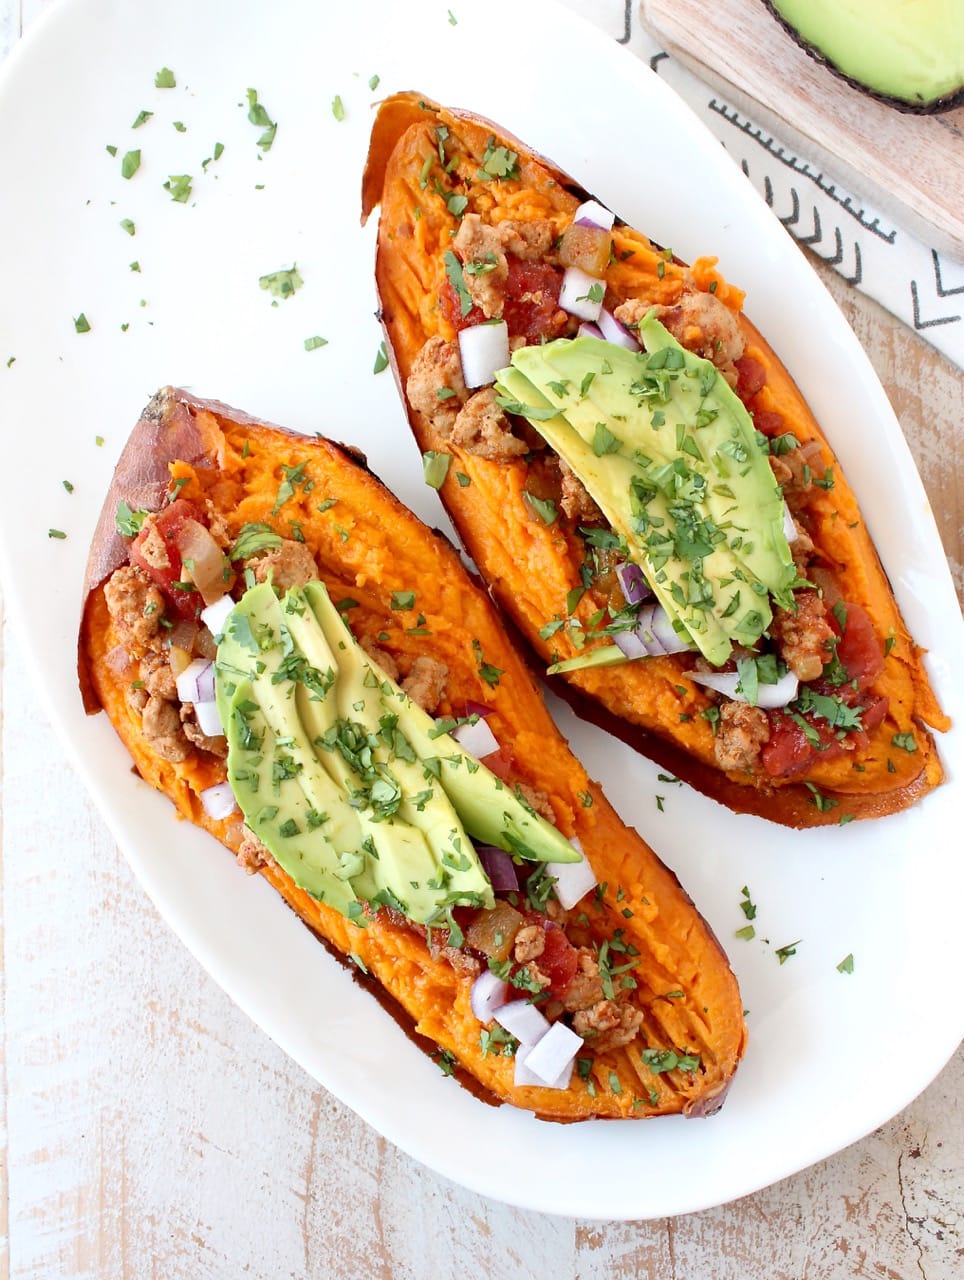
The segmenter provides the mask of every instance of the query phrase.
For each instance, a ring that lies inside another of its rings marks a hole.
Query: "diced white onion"
[[[496,1011],[507,1004],[510,990],[508,983],[501,979],[491,970],[486,969],[482,971],[473,983],[470,994],[470,1003],[473,1014],[482,1024],[491,1022]]]
[[[567,910],[572,908],[590,891],[595,888],[597,881],[588,859],[586,859],[579,841],[574,837],[570,842],[582,856],[578,862],[548,864],[555,880],[554,893],[561,906]]]
[[[200,794],[201,802],[208,816],[214,819],[222,819],[231,815],[238,807],[229,783],[225,781],[203,790]]]
[[[770,709],[784,707],[797,696],[799,685],[799,678],[790,671],[773,684],[758,683],[756,706],[765,709]],[[735,701],[748,702],[746,695],[739,687],[741,677],[738,672],[693,672],[690,677],[697,684],[714,690]]]
[[[576,1055],[584,1045],[584,1040],[564,1023],[557,1021],[551,1025],[548,1031],[530,1048],[521,1049],[517,1057],[517,1063],[520,1057],[525,1071],[532,1074],[541,1085],[553,1088],[567,1088],[570,1081],[572,1069]]]
[[[496,1010],[493,1015],[495,1021],[525,1046],[533,1045],[548,1030],[550,1023],[534,1005],[523,999],[518,999],[503,1005]]]
[[[784,500],[783,511],[783,530],[788,543],[793,543],[799,536],[799,531],[788,505]]]
[[[201,612],[200,616],[203,623],[216,638],[221,635],[226,621],[234,606],[234,601],[228,593],[214,603],[204,608]]]
[[[181,702],[195,704],[213,701],[215,695],[213,663],[207,659],[199,658],[191,662],[176,679],[177,694]]]
[[[588,200],[580,205],[576,210],[573,220],[575,224],[599,227],[608,231],[612,229],[615,219],[615,215],[599,203],[593,200]]]
[[[639,350],[639,343],[633,334],[606,308],[602,308],[599,314],[597,324],[604,338],[608,341],[632,351]]]
[[[592,276],[578,267],[570,266],[565,269],[559,297],[559,305],[567,312],[583,320],[596,322],[602,309],[605,287],[603,281]],[[598,301],[592,301],[598,296]]]
[[[217,704],[214,700],[194,703],[195,718],[202,733],[209,737],[217,737],[223,735],[225,731],[221,721]]]
[[[182,559],[185,574],[196,586],[206,605],[211,605],[225,595],[233,578],[221,549],[206,526],[192,519],[185,519],[177,534],[176,545]]]
[[[451,736],[458,741],[465,751],[479,760],[499,750],[499,743],[485,719],[479,718],[474,723],[470,722],[460,725],[452,731]]]
[[[497,372],[510,363],[508,324],[501,320],[473,325],[459,331],[458,337],[463,379],[467,388],[472,389],[486,386],[492,383]]]

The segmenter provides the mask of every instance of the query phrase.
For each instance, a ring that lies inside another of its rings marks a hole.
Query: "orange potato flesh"
[[[639,951],[633,999],[644,1012],[643,1036],[628,1047],[595,1056],[589,1079],[575,1074],[567,1091],[514,1086],[512,1058],[481,1048],[482,1027],[469,1008],[471,979],[416,933],[382,911],[361,927],[304,893],[274,861],[260,870],[303,920],[338,954],[360,960],[412,1030],[451,1054],[490,1100],[511,1102],[553,1120],[711,1112],[719,1106],[745,1048],[746,1032],[738,987],[720,945],[678,882],[638,834],[623,823],[575,757],[550,718],[528,667],[512,646],[485,592],[472,580],[449,543],[406,510],[351,452],[327,440],[294,435],[170,388],[158,395],[136,428],[119,465],[92,548],[79,650],[80,680],[89,712],[104,708],[145,780],[170,798],[180,814],[237,852],[244,834],[239,816],[214,821],[205,811],[198,793],[226,776],[222,760],[199,750],[174,765],[152,751],[127,696],[138,667],[117,661],[119,639],[105,602],[104,582],[127,554],[113,527],[118,498],[137,506],[137,493],[160,493],[175,481],[179,495],[211,507],[223,518],[229,540],[248,522],[264,522],[286,536],[296,527],[312,551],[333,600],[356,600],[348,615],[356,636],[372,638],[401,663],[428,648],[449,667],[446,701],[438,713],[451,714],[470,701],[485,703],[496,738],[513,748],[513,782],[523,782],[547,795],[560,830],[581,842],[604,889],[585,900],[586,931],[598,943],[617,936]],[[700,1054],[700,1069],[653,1074],[640,1057],[641,1046]],[[283,469],[303,465],[303,485],[275,512]],[[420,634],[412,635],[415,616],[389,607],[392,593],[416,590]],[[475,641],[486,661],[501,671],[494,688],[482,678]]]
[[[766,384],[750,405],[754,412],[778,411],[801,445],[817,440],[825,466],[832,469],[833,488],[815,490],[807,508],[813,542],[842,587],[843,598],[865,608],[888,649],[884,667],[869,694],[887,698],[888,712],[864,749],[813,761],[804,772],[780,779],[716,766],[713,726],[702,714],[714,700],[687,676],[689,658],[676,656],[574,671],[556,680],[556,688],[582,716],[597,721],[701,790],[736,811],[754,813],[789,826],[808,826],[881,816],[904,809],[942,782],[943,772],[931,729],[950,727],[931,688],[919,649],[906,628],[850,486],[802,395],[769,345],[742,313],[743,292],[724,281],[712,258],[700,258],[688,268],[631,228],[616,225],[606,283],[608,305],[635,298],[648,304],[676,304],[688,276],[700,290],[711,290],[736,316],[751,355],[766,371]],[[445,281],[443,255],[458,227],[458,218],[432,187],[442,174],[438,158],[438,129],[447,129],[445,183],[468,194],[468,208],[488,221],[549,219],[558,238],[585,195],[563,174],[488,121],[427,102],[413,94],[400,94],[384,103],[374,128],[363,184],[363,218],[380,205],[376,280],[395,373],[402,391],[422,344],[435,335],[450,341],[455,331],[437,302]],[[585,547],[572,522],[535,520],[523,493],[551,492],[552,483],[538,454],[492,462],[444,438],[427,417],[408,404],[409,418],[419,450],[451,453],[453,460],[440,494],[463,542],[500,607],[510,616],[542,666],[578,654],[565,627],[544,637],[545,624],[568,616],[567,596],[580,586]],[[518,180],[478,182],[476,177],[492,140],[518,153]],[[600,599],[587,590],[574,615],[584,622],[599,608]],[[916,745],[912,752],[895,745],[911,735]]]

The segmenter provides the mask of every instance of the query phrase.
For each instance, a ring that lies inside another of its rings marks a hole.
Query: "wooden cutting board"
[[[932,247],[964,261],[964,106],[932,117],[901,113],[854,89],[801,50],[759,0],[640,0],[641,18],[660,45],[722,95],[807,158]]]

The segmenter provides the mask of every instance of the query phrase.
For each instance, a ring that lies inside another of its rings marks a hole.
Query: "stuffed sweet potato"
[[[402,93],[382,104],[373,129],[363,185],[363,218],[380,205],[376,273],[382,320],[415,440],[433,469],[443,502],[492,595],[527,640],[535,660],[573,706],[729,808],[797,827],[881,816],[906,808],[940,783],[943,773],[931,730],[948,728],[839,462],[785,368],[742,312],[743,295],[704,257],[687,266],[603,209],[564,174],[486,120]]]
[[[450,544],[403,507],[351,450],[322,438],[301,437],[168,387],[144,410],[118,465],[90,554],[79,646],[79,674],[86,709],[106,711],[143,778],[170,798],[179,813],[224,843],[246,871],[263,875],[336,955],[353,960],[359,978],[396,1005],[413,1034],[494,1101],[507,1101],[554,1120],[710,1113],[719,1106],[744,1050],[745,1029],[738,987],[720,946],[680,885],[639,836],[623,824],[554,728],[531,674],[508,640],[493,606]]]

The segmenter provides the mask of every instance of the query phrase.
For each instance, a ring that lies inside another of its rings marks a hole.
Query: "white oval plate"
[[[450,1179],[517,1205],[586,1218],[635,1219],[699,1210],[763,1187],[851,1143],[910,1103],[948,1060],[964,1029],[958,946],[963,861],[942,834],[960,824],[961,733],[941,743],[951,782],[909,813],[874,823],[796,833],[732,814],[676,785],[613,740],[557,709],[565,732],[618,807],[676,871],[730,951],[749,1012],[751,1045],[723,1112],[710,1120],[556,1126],[479,1103],[433,1065],[327,955],[265,884],[241,875],[219,845],[174,820],[167,803],[136,779],[104,716],[84,718],[75,683],[75,636],[86,550],[116,457],[149,395],[169,381],[305,432],[321,431],[364,447],[376,471],[430,523],[443,522],[436,494],[426,488],[390,374],[372,375],[380,340],[372,278],[374,226],[359,227],[359,185],[375,98],[406,87],[488,116],[553,159],[623,216],[686,258],[717,252],[725,274],[748,290],[748,309],[806,390],[855,484],[911,628],[925,646],[944,707],[961,721],[962,622],[926,500],[895,419],[862,351],[796,248],[718,145],[642,63],[562,8],[491,0],[479,5],[383,0],[325,5],[309,0],[167,0],[162,6],[66,0],[43,17],[9,59],[0,82],[0,280],[0,417],[5,435],[0,516],[5,588],[52,719],[135,871],[168,922],[242,1008],[298,1062],[388,1138]],[[258,278],[297,263],[305,285],[276,307]],[[251,87],[279,128],[266,154],[246,111]],[[755,941],[736,940],[744,885],[758,906]],[[162,184],[179,173],[193,176],[190,201],[176,203]],[[121,156],[138,148],[143,162],[132,180],[120,176]],[[172,68],[177,87],[155,88],[155,72]],[[781,966],[775,951],[800,939],[796,954]],[[852,952],[853,975],[836,968]],[[306,352],[314,334],[329,345]]]

